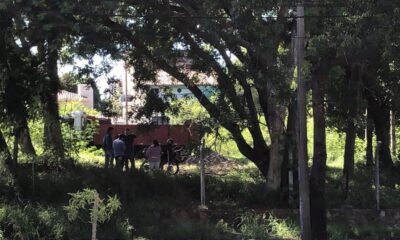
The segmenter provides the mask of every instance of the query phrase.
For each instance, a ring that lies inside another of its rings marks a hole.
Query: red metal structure
[[[114,139],[118,134],[123,134],[125,129],[129,128],[131,133],[135,134],[137,136],[134,142],[134,146],[141,146],[145,147],[151,145],[153,140],[156,139],[163,145],[166,143],[167,139],[172,138],[176,145],[183,146],[187,146],[200,143],[200,136],[195,130],[190,128],[190,125],[152,125],[148,126],[134,125],[113,125],[109,123],[103,123],[100,123],[98,132],[94,136],[94,144],[101,147],[103,138],[106,132],[109,127],[114,127],[113,135]]]

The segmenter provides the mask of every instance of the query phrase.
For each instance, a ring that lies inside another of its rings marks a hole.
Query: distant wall
[[[77,88],[78,90],[78,95],[84,97],[83,102],[84,105],[89,108],[94,108],[94,96],[92,87],[90,85],[82,84],[78,84]]]

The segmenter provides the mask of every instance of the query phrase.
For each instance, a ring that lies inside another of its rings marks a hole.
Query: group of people
[[[113,139],[113,128],[109,127],[103,139],[103,148],[105,155],[105,168],[114,167],[114,159],[116,160],[115,165],[117,168],[122,170],[124,166],[127,171],[129,168],[129,161],[131,164],[131,169],[134,170],[135,168],[135,164],[133,143],[136,136],[130,132],[130,129],[128,128],[125,129],[124,134],[118,134],[116,139]]]
[[[134,148],[134,142],[136,135],[132,134],[129,128],[125,128],[124,134],[118,134],[114,140],[113,137],[113,128],[109,127],[103,139],[103,148],[105,155],[105,168],[110,168],[114,167],[114,158],[115,160],[115,165],[117,169],[123,170],[124,166],[126,171],[129,170],[129,161],[131,164],[130,169],[135,170]],[[173,139],[168,139],[164,151],[162,149],[160,144],[158,140],[153,140],[152,145],[148,147],[145,151],[145,156],[149,163],[151,170],[157,170],[161,168],[166,163],[172,163],[175,158],[174,143]]]

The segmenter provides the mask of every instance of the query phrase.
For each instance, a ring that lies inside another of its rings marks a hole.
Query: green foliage
[[[79,151],[79,155],[78,159],[79,159],[78,163],[81,164],[86,165],[84,164],[91,166],[95,165],[100,166],[102,167],[104,162],[104,151],[101,149],[97,149],[97,147],[93,146],[91,147],[87,147]]]
[[[64,207],[68,215],[68,220],[72,221],[76,220],[79,216],[80,211],[85,210],[89,210],[90,214],[90,222],[93,223],[96,218],[99,223],[103,223],[109,219],[115,211],[116,212],[121,206],[121,204],[116,196],[110,197],[105,201],[99,198],[97,191],[92,189],[85,189],[76,193],[71,193],[71,198],[69,202],[69,205]],[[98,209],[93,208],[94,201],[98,201]]]
[[[205,109],[196,99],[192,98],[184,98],[173,101],[169,109],[166,113],[170,120],[171,124],[181,124],[188,123],[192,124],[202,132],[211,132],[212,130],[220,128],[220,125],[214,120],[210,116]]]
[[[43,136],[44,128],[43,119],[41,118],[37,118],[37,119],[29,121],[28,124],[28,126],[30,133],[32,143],[35,149],[37,154],[40,156],[44,151],[44,141]]]
[[[68,226],[63,214],[59,210],[49,207],[45,207],[38,205],[32,205],[28,204],[23,206],[0,204],[0,228],[4,238],[7,239],[64,239]]]
[[[190,98],[183,98],[172,102],[170,111],[166,112],[172,124],[182,124],[186,123],[191,125],[190,126],[206,136],[206,147],[230,159],[237,159],[241,160],[246,159],[241,152],[240,152],[234,139],[228,130],[220,125],[220,123],[211,117],[205,109],[196,99]],[[270,141],[269,136],[264,117],[260,117],[260,127],[264,135],[265,140],[268,144]],[[253,145],[253,140],[247,127],[242,130],[242,135],[248,144]]]
[[[80,153],[88,149],[88,145],[93,141],[93,135],[97,132],[98,126],[98,122],[97,121],[93,122],[87,123],[82,131],[75,130],[69,123],[62,123],[62,133],[64,141],[64,145],[67,156],[68,155],[75,158],[79,157]]]
[[[371,223],[365,224],[356,223],[352,224],[336,223],[328,225],[328,230],[330,237],[328,238],[332,240],[355,239],[371,240],[382,239],[397,239],[400,235],[400,225],[396,224],[392,225],[379,223],[369,222]]]
[[[63,122],[61,125],[61,129],[64,142],[64,146],[67,156],[77,158],[80,154],[82,152],[88,151],[88,146],[93,140],[93,134],[97,131],[98,123],[97,121],[87,122],[82,131],[75,130],[72,126],[72,121],[68,122]],[[43,119],[39,118],[28,122],[28,125],[32,142],[35,149],[38,155],[41,156],[44,151],[43,133],[44,129]],[[60,104],[60,114],[64,116],[68,114],[72,111],[83,111],[92,116],[97,116],[98,112],[95,110],[86,108],[79,102],[72,102],[68,103]]]
[[[119,84],[118,80],[114,79],[110,81],[109,82],[109,88],[104,92],[107,94],[106,98],[101,100],[100,102],[99,109],[102,114],[103,115],[107,117],[116,117],[122,113],[122,106],[121,101],[120,99],[123,93],[122,87]]]
[[[327,166],[333,168],[342,169],[344,164],[344,156],[345,134],[332,127],[328,127],[326,130],[326,138],[327,160]],[[365,162],[365,140],[357,137],[355,144],[355,156],[354,158],[356,163]],[[309,159],[311,159],[313,152],[313,122],[310,117],[307,122],[307,126],[308,132],[307,136],[308,138],[308,147]]]
[[[69,116],[71,112],[76,111],[81,111],[85,113],[86,113],[87,116],[99,116],[99,112],[97,110],[90,108],[86,107],[82,102],[78,101],[69,101],[67,102],[60,102],[59,105],[59,112],[60,116]]]
[[[299,239],[299,230],[297,226],[288,219],[279,219],[272,215],[271,213],[268,217],[264,214],[258,214],[252,211],[243,213],[240,218],[239,229],[240,232],[244,237],[252,239]]]
[[[14,181],[13,177],[5,163],[6,155],[5,153],[0,152],[0,189],[3,187],[13,187],[14,183]],[[1,193],[1,189],[0,191]]]

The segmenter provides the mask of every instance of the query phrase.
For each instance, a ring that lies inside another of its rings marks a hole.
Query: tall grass
[[[295,223],[288,219],[280,219],[271,214],[268,215],[264,214],[258,214],[254,212],[250,211],[243,214],[240,218],[240,222],[238,226],[239,231],[241,235],[249,239],[279,239],[296,240],[300,239],[299,236],[299,230]]]

